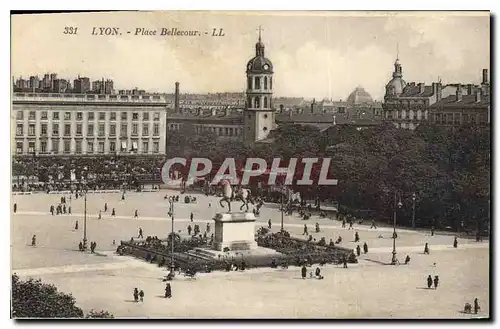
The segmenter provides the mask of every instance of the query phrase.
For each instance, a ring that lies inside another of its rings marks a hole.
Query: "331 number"
[[[63,34],[68,35],[76,35],[77,33],[77,29],[79,28],[75,27],[65,27],[64,30]]]

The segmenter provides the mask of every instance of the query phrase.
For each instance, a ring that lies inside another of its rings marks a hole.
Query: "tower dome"
[[[247,74],[250,73],[260,74],[261,73],[273,73],[273,66],[271,61],[265,57],[265,47],[261,40],[260,29],[259,32],[259,39],[255,46],[256,50],[256,54],[247,64]]]
[[[390,80],[386,86],[386,97],[389,96],[399,96],[403,91],[406,86],[406,82],[402,79],[402,67],[398,59],[397,58],[394,64],[394,71],[392,75],[393,78]]]
[[[356,105],[364,103],[373,103],[373,100],[370,94],[364,90],[364,88],[360,86],[357,86],[354,91],[348,96],[347,101],[349,104]]]

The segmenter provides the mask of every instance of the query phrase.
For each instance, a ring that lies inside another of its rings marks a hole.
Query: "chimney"
[[[419,93],[424,93],[425,89],[425,83],[419,83],[418,85],[419,89]]]
[[[488,69],[483,69],[482,72],[482,84],[488,84]]]
[[[456,101],[458,102],[462,101],[462,86],[460,85],[457,86],[456,95]]]
[[[467,84],[467,95],[473,95],[473,85],[471,84]]]
[[[179,82],[176,82],[175,85],[175,90],[174,103],[175,113],[178,113],[179,111]]]
[[[477,89],[476,91],[475,100],[477,103],[481,102],[481,96],[482,92],[481,89]]]

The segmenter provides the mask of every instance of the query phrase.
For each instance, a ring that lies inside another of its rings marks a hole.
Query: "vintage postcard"
[[[277,319],[489,319],[491,315],[490,257],[491,161],[490,12],[345,12],[141,11],[11,15],[11,269],[11,318]]]

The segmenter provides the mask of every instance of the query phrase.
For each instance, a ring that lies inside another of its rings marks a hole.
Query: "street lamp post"
[[[87,224],[86,226],[87,214],[87,194],[85,190],[84,199],[84,230],[83,243],[83,247],[85,251],[87,248]]]
[[[171,252],[170,273],[173,278],[174,272],[174,267],[175,269],[174,262],[174,241],[175,237],[174,232],[174,200],[173,196],[170,196],[169,199],[170,207],[169,211],[169,215],[170,215],[172,220],[171,221]]]
[[[416,193],[413,193],[412,198],[413,203],[412,206],[412,228],[415,228],[416,225],[415,220],[415,207],[416,197]]]
[[[283,232],[284,228],[284,208],[283,210],[284,206],[283,199],[284,188],[282,186],[281,197],[281,208],[280,206],[281,210],[281,232]]]
[[[396,240],[396,231],[397,209],[401,207],[402,205],[400,200],[397,204],[397,194],[398,193],[394,192],[394,204],[393,223],[393,245],[392,256],[391,265],[396,265],[397,263]]]

